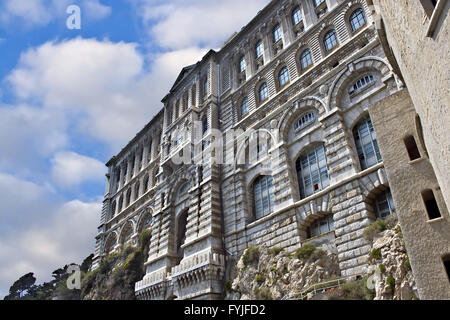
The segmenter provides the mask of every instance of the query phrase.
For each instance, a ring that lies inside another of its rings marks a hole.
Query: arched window
[[[106,242],[105,243],[104,248],[104,252],[107,254],[109,254],[112,250],[116,244],[117,240],[117,239],[114,233],[108,237]]]
[[[184,210],[180,215],[178,218],[177,233],[177,243],[176,241],[177,248],[176,246],[177,254],[177,265],[182,259],[184,254],[184,250],[181,246],[185,243],[186,237],[186,230],[187,220],[188,210]]]
[[[373,75],[366,75],[354,83],[349,89],[348,93],[351,95],[361,90],[366,87],[371,83],[375,80],[374,79]]]
[[[294,26],[300,23],[303,19],[302,20],[302,15],[301,10],[299,6],[298,6],[296,7],[295,7],[292,13],[292,21]]]
[[[310,111],[300,116],[300,118],[295,122],[294,127],[295,131],[297,131],[308,125],[310,123],[314,121],[315,117],[315,116],[314,112]]]
[[[261,57],[263,54],[263,47],[262,40],[259,40],[256,45],[255,47],[255,51],[256,57],[257,58]]]
[[[266,82],[264,82],[259,88],[259,101],[261,102],[266,99],[268,98],[268,90]]]
[[[246,66],[245,57],[243,55],[240,57],[239,64],[239,72],[243,72],[246,70]]]
[[[389,188],[387,190],[377,196],[374,203],[375,212],[377,217],[383,219],[392,214],[395,209],[394,202]]]
[[[367,116],[354,127],[353,133],[362,171],[382,161],[381,155],[379,149],[377,142],[376,136],[371,120],[369,116]]]
[[[131,223],[127,223],[127,224],[122,231],[122,238],[121,240],[122,244],[126,242],[130,239],[133,234],[134,233],[133,228]]]
[[[148,229],[151,225],[152,220],[152,216],[151,212],[150,212],[145,215],[143,220],[142,229]]]
[[[249,111],[248,104],[248,98],[246,97],[242,100],[241,105],[241,116],[242,116],[246,115]]]
[[[326,233],[335,229],[334,224],[333,215],[331,214],[324,217],[318,219],[314,221],[313,222],[307,229],[307,234],[308,238],[311,238]]]
[[[307,69],[311,64],[312,66],[312,56],[310,48],[306,49],[302,52],[300,57],[301,69],[303,70]]]
[[[332,29],[326,33],[323,39],[323,40],[325,51],[329,51],[335,47],[338,43],[336,32],[334,29]]]
[[[280,71],[278,75],[279,85],[281,87],[285,85],[285,84],[289,82],[289,72],[287,67],[285,65]]]
[[[321,145],[310,149],[303,153],[296,161],[296,171],[297,171],[300,194],[302,199],[307,197],[325,188],[330,184],[326,160],[325,149],[323,145]]]
[[[273,203],[274,193],[272,181],[272,176],[259,176],[253,185],[255,216],[256,219],[259,219],[264,216],[272,212],[273,210]]]
[[[276,43],[282,39],[282,34],[280,24],[277,24],[273,29],[273,42]]]
[[[187,182],[186,183],[182,185],[178,191],[178,196],[181,196],[185,194],[190,188],[190,184]]]
[[[352,31],[356,31],[366,23],[366,19],[363,11],[361,8],[357,8],[350,16],[350,22],[352,30]]]

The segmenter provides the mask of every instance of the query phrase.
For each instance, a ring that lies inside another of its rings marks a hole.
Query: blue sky
[[[27,272],[34,272],[39,283],[49,280],[52,271],[67,263],[80,262],[93,251],[96,228],[98,224],[105,185],[106,162],[126,144],[151,118],[162,106],[160,101],[169,89],[182,67],[197,62],[211,48],[217,48],[233,33],[250,21],[269,1],[265,0],[114,0],[0,0],[0,297],[6,295],[12,282]],[[81,8],[81,29],[68,30],[66,8],[73,3]]]

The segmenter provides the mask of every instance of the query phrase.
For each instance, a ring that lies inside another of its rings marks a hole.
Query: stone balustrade
[[[157,270],[147,274],[142,280],[135,283],[135,292],[141,291],[142,290],[148,287],[161,282],[165,280],[167,276],[167,272],[165,266],[164,268]]]

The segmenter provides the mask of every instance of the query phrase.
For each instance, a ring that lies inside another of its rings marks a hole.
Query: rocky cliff
[[[415,284],[399,225],[394,216],[385,221],[378,220],[368,227],[365,233],[366,240],[372,243],[372,249],[369,255],[369,262],[366,274],[352,279],[343,279],[340,275],[337,256],[320,248],[316,248],[310,244],[305,244],[294,253],[288,253],[278,248],[268,248],[264,246],[251,246],[245,250],[236,265],[234,278],[226,282],[224,288],[224,297],[229,300],[266,299],[370,299],[381,300],[385,299],[404,300],[417,299],[414,289]]]

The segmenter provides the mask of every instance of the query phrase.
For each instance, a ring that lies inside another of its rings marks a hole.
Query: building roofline
[[[108,167],[114,164],[115,160],[119,158],[125,154],[136,141],[142,137],[147,130],[151,128],[151,127],[163,114],[163,112],[164,108],[160,108],[162,109],[145,125],[143,129],[142,129],[127,143],[125,147],[122,148],[120,152],[116,155],[111,157],[111,158],[105,165]]]

